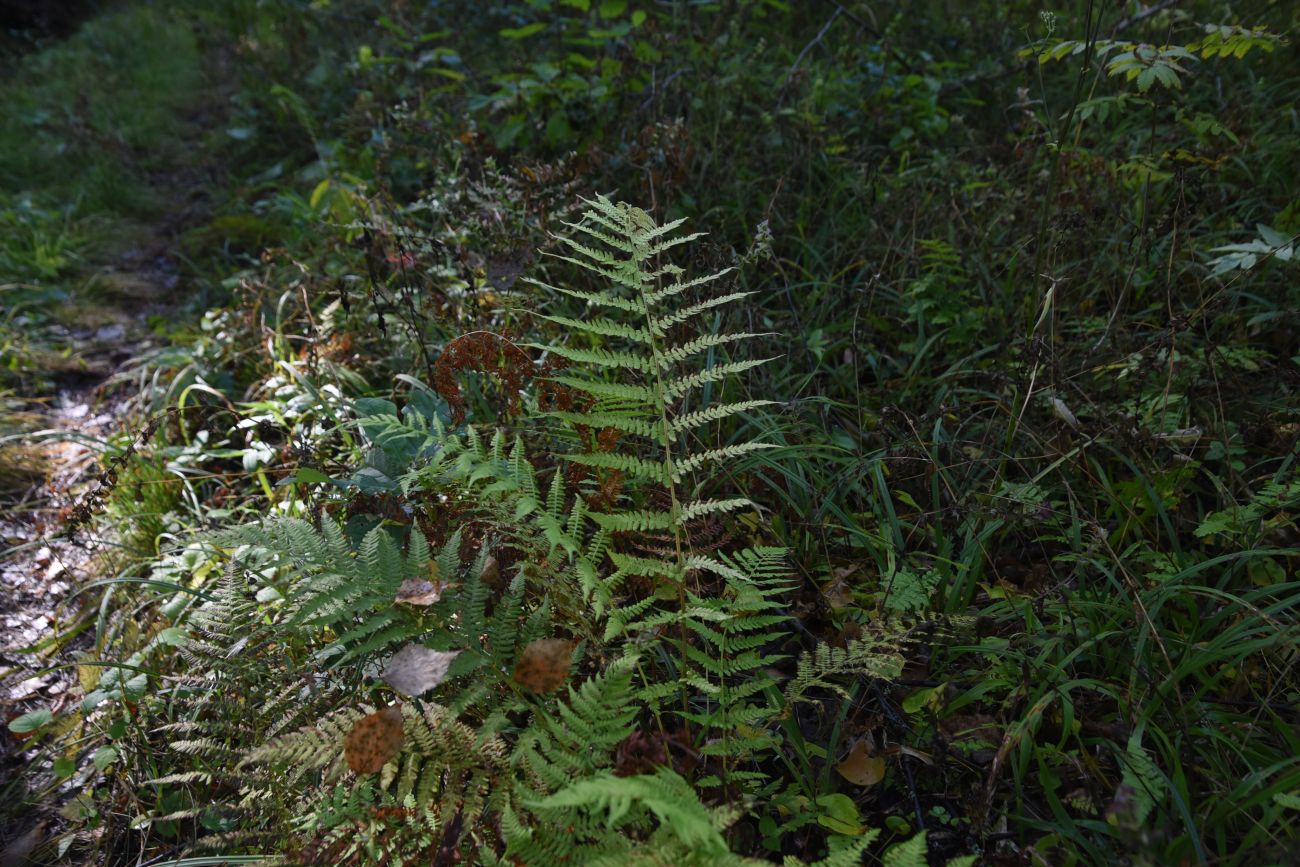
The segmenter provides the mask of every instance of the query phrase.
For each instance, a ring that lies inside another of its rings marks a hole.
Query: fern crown
[[[577,372],[554,375],[551,381],[587,396],[585,409],[551,413],[563,422],[599,428],[611,428],[642,442],[646,448],[569,456],[574,462],[619,472],[631,479],[662,486],[670,492],[670,508],[591,516],[601,525],[614,530],[677,530],[689,520],[746,507],[748,499],[693,499],[692,481],[716,463],[773,446],[760,442],[743,442],[697,451],[684,447],[689,435],[712,422],[772,403],[764,400],[713,403],[713,386],[766,360],[715,362],[718,351],[758,335],[747,333],[699,333],[703,317],[747,296],[748,292],[730,292],[683,305],[681,295],[703,289],[732,272],[730,268],[689,280],[682,268],[664,259],[673,248],[701,237],[703,233],[674,234],[685,222],[684,218],[658,226],[644,210],[597,195],[578,223],[565,223],[580,239],[561,237],[568,250],[555,258],[598,275],[610,285],[602,291],[562,288],[534,280],[534,285],[584,301],[590,308],[609,313],[581,320],[561,315],[541,314],[543,318],[569,329],[574,338],[569,344],[543,346],[547,352],[583,366]]]

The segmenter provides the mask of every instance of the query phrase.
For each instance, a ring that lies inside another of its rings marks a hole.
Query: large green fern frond
[[[683,293],[700,290],[726,275],[726,271],[664,284],[663,276],[678,276],[682,269],[661,260],[667,251],[700,235],[675,235],[683,220],[659,225],[643,210],[599,196],[587,201],[582,221],[569,226],[594,242],[590,244],[562,238],[572,254],[556,257],[614,285],[598,293],[557,288],[546,282],[535,285],[629,315],[627,319],[582,319],[557,313],[545,313],[542,317],[566,328],[571,339],[545,348],[555,355],[583,365],[580,370],[553,375],[552,382],[587,395],[595,403],[617,398],[625,403],[619,413],[567,410],[556,417],[575,425],[617,428],[640,442],[621,443],[617,456],[573,458],[586,464],[617,470],[668,489],[675,508],[610,515],[601,525],[616,530],[680,530],[685,522],[715,510],[702,504],[677,508],[676,486],[714,461],[765,447],[758,443],[734,444],[725,451],[707,449],[697,454],[684,435],[703,425],[764,404],[756,401],[685,411],[680,400],[700,387],[725,381],[765,362],[761,360],[713,361],[713,354],[723,347],[739,345],[756,336],[746,331],[672,335],[675,326],[747,296],[742,291],[706,298],[684,307],[675,304]],[[707,352],[708,364],[691,368]]]

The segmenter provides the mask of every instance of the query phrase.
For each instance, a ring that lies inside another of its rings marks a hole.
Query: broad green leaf
[[[518,28],[506,28],[499,31],[499,35],[506,39],[518,40],[530,37],[544,30],[546,26],[544,22],[537,22]]]
[[[102,771],[117,760],[118,756],[117,750],[113,746],[106,745],[101,747],[93,754],[92,761],[97,770]]]
[[[53,712],[46,708],[42,708],[21,715],[10,722],[8,726],[9,730],[16,734],[24,734],[33,732],[53,721],[54,717]]]

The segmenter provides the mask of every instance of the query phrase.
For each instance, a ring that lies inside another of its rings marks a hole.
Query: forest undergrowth
[[[1288,865],[1300,858],[1300,685],[1297,681],[1300,326],[1296,9],[1283,2],[1027,3],[536,0],[441,2],[146,1],[109,4],[74,34],[33,47],[7,75],[16,96],[0,109],[0,288],[13,300],[0,320],[0,395],[9,411],[28,409],[75,354],[47,339],[102,308],[104,259],[172,216],[159,181],[204,164],[203,207],[177,223],[167,255],[181,275],[172,313],[147,320],[158,342],[101,386],[123,415],[98,468],[44,531],[70,541],[102,539],[74,592],[52,601],[49,636],[6,652],[7,739],[28,770],[4,788],[8,850],[35,863],[292,864]],[[49,487],[0,466],[0,495],[13,504]],[[59,670],[59,694],[14,697],[16,685]],[[31,444],[7,430],[0,457]]]

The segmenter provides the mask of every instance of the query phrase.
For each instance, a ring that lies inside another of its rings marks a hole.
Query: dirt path
[[[76,364],[53,376],[54,389],[11,401],[9,416],[28,432],[3,438],[0,453],[12,472],[10,481],[28,482],[25,489],[9,487],[10,500],[0,512],[0,608],[4,642],[0,643],[0,677],[7,685],[17,674],[41,668],[41,657],[16,651],[36,645],[73,612],[61,612],[66,596],[79,582],[92,578],[94,555],[103,551],[106,542],[89,529],[70,539],[62,536],[63,514],[98,471],[100,455],[117,428],[124,398],[104,394],[104,383],[162,343],[147,330],[147,317],[169,312],[164,300],[179,283],[175,268],[163,257],[148,257],[141,251],[130,251],[104,273],[120,285],[138,291],[134,303],[118,302],[107,312],[112,323],[73,330],[55,324],[43,338],[68,347]],[[58,696],[63,678],[50,674],[27,678],[1,698],[6,711],[35,698]]]
[[[74,662],[78,653],[94,644],[95,593],[75,594],[92,581],[110,576],[116,541],[93,524],[68,537],[64,532],[67,511],[96,481],[104,449],[122,425],[126,399],[119,388],[107,394],[104,385],[162,343],[146,325],[150,316],[166,315],[179,279],[174,264],[151,248],[125,251],[103,275],[131,293],[103,312],[111,323],[74,330],[56,326],[44,338],[71,348],[76,365],[52,378],[54,389],[27,396],[11,414],[29,432],[0,439],[0,459],[18,470],[17,478],[28,483],[22,491],[8,488],[9,502],[0,503],[0,717],[5,724],[28,711],[47,707],[57,716],[73,708],[80,698]],[[25,741],[7,731],[0,733],[0,778],[16,783],[26,775],[27,784],[0,811],[0,826],[12,824],[0,840],[0,864],[13,863],[11,847],[41,842],[30,831],[55,827],[54,816],[11,813],[17,800],[33,796],[32,784],[51,781],[45,772],[50,759],[29,749]],[[42,804],[53,807],[65,792]]]
[[[216,86],[207,93],[204,105],[185,118],[185,163],[167,167],[148,179],[162,201],[157,223],[136,236],[131,246],[102,255],[99,266],[76,277],[78,284],[93,287],[93,298],[73,297],[72,303],[91,305],[82,326],[32,322],[31,341],[53,351],[56,367],[41,372],[46,386],[24,394],[0,396],[0,722],[0,864],[23,863],[23,849],[40,844],[59,823],[55,808],[68,793],[50,775],[50,759],[7,730],[8,722],[33,709],[70,710],[81,698],[74,661],[78,652],[93,645],[97,604],[94,593],[76,593],[90,582],[111,576],[116,542],[93,524],[68,538],[64,531],[69,508],[95,484],[105,447],[126,421],[127,390],[114,386],[114,377],[138,366],[139,360],[166,344],[152,325],[176,317],[188,286],[175,252],[181,233],[208,221],[212,208],[207,191],[219,182],[220,167],[196,161],[203,136],[222,123],[229,79],[222,58],[216,58]],[[22,802],[39,801],[38,807],[24,812]]]

